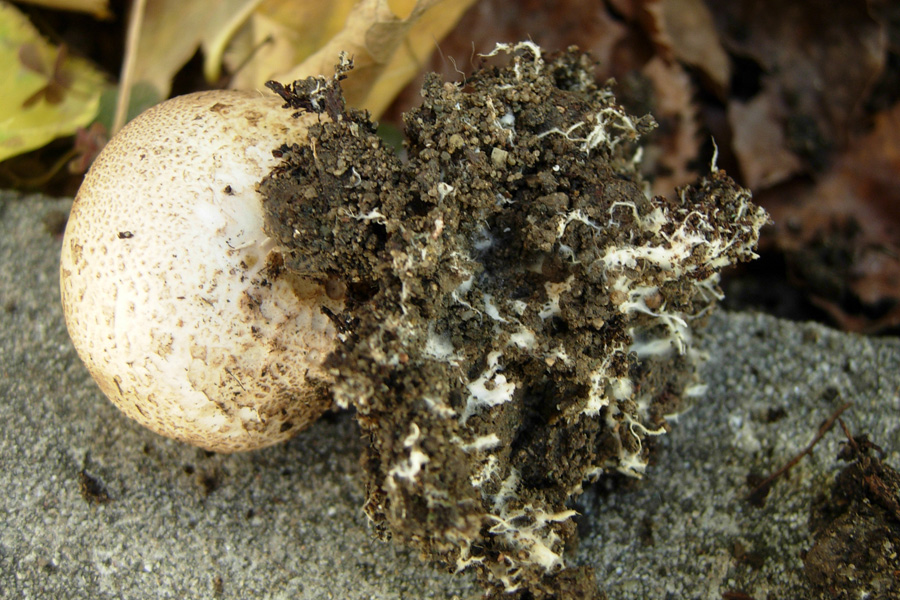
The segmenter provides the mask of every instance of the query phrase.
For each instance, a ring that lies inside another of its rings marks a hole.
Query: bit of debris
[[[817,433],[813,439],[807,446],[784,465],[771,475],[756,485],[751,493],[747,495],[746,501],[757,507],[763,507],[767,497],[772,487],[777,480],[788,472],[792,468],[805,456],[811,453],[815,446],[833,426],[839,418],[853,403],[847,402],[838,408],[820,427]]]
[[[850,464],[836,476],[830,495],[822,495],[813,504],[810,517],[813,544],[803,558],[806,574],[818,598],[840,600],[864,598],[871,600],[888,600],[900,597],[900,474],[882,461],[880,456],[872,455],[872,449],[882,456],[883,452],[864,435],[853,437],[845,425],[840,422],[848,441],[837,456]]]

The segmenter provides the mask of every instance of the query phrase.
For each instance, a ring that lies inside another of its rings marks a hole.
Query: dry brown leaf
[[[761,93],[746,102],[732,100],[728,105],[727,111],[729,124],[732,130],[732,148],[740,165],[744,185],[755,191],[770,187],[787,179],[802,169],[802,163],[796,155],[788,149],[784,131],[783,118],[778,107],[773,105],[772,95]]]
[[[846,0],[839,2],[828,0],[707,0],[725,45],[730,51],[757,62],[763,73],[761,85],[774,97],[770,102],[783,104],[787,110],[784,126],[788,146],[801,154],[811,169],[821,168],[831,148],[843,147],[847,141],[849,124],[859,118],[863,100],[884,67],[886,43],[885,28],[871,18],[866,0]]]
[[[331,73],[342,51],[353,57],[355,68],[343,85],[345,96],[351,105],[367,109],[377,116],[387,107],[397,94],[421,69],[441,38],[455,25],[462,14],[475,0],[393,0],[360,0],[350,13],[342,30],[311,56],[295,67],[285,72],[274,74],[271,78],[284,81]]]
[[[670,59],[674,58],[686,64],[697,67],[708,78],[717,94],[723,96],[729,85],[730,77],[730,61],[720,42],[712,15],[702,0],[644,0],[643,8],[649,18],[645,20],[649,34],[665,58]]]
[[[844,298],[824,294],[815,288],[816,281],[804,282],[813,288],[814,301],[845,328],[860,331],[867,331],[900,325],[900,104],[876,116],[873,131],[853,143],[829,174],[798,202],[785,202],[771,207],[778,229],[777,244],[790,255],[805,262],[804,270],[841,283],[856,300],[848,305]]]
[[[606,3],[618,14],[627,20],[632,21],[636,20],[642,10],[642,5],[644,0],[606,0]]]
[[[693,99],[695,90],[690,78],[681,66],[676,63],[668,63],[659,56],[654,56],[641,71],[653,84],[655,100],[653,114],[660,126],[654,137],[654,143],[646,151],[660,154],[653,163],[653,171],[658,174],[653,183],[652,193],[672,197],[675,188],[696,181],[697,174],[688,166],[698,155],[702,141],[699,134],[697,109]]]

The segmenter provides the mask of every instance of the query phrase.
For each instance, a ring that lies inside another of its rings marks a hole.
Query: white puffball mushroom
[[[334,346],[337,332],[321,308],[341,309],[319,285],[294,277],[283,270],[278,246],[263,231],[262,200],[256,185],[277,162],[272,152],[284,143],[306,143],[306,120],[293,118],[274,94],[220,90],[185,95],[157,105],[135,119],[110,141],[93,164],[76,197],[66,229],[61,259],[61,289],[66,323],[75,348],[106,396],[129,416],[158,433],[214,451],[229,452],[263,447],[286,439],[315,420],[330,406],[329,377],[321,363]]]

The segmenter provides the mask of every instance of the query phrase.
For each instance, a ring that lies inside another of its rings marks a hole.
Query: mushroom
[[[250,92],[217,90],[178,97],[145,111],[114,137],[95,161],[76,197],[66,229],[61,259],[61,291],[66,323],[77,352],[106,396],[130,417],[158,433],[214,451],[229,452],[263,447],[285,439],[315,421],[330,405],[329,375],[321,364],[336,343],[336,331],[321,307],[340,310],[340,300],[329,299],[323,286],[291,275],[282,268],[281,250],[263,229],[262,199],[256,185],[278,161],[272,152],[285,143],[305,143],[308,116],[294,119],[277,97]]]

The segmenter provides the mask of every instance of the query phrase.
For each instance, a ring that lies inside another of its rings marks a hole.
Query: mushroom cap
[[[61,292],[67,326],[76,350],[105,395],[126,414],[155,432],[214,451],[229,452],[263,447],[285,439],[312,423],[330,406],[329,377],[321,363],[335,345],[336,331],[321,306],[339,309],[318,284],[300,279],[284,271],[278,246],[264,233],[262,201],[256,185],[278,161],[272,151],[286,143],[306,143],[306,121],[293,118],[278,98],[251,92],[220,90],[180,96],[150,109],[129,123],[100,153],[76,196],[65,233],[61,259]]]

